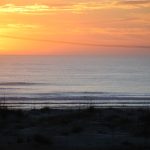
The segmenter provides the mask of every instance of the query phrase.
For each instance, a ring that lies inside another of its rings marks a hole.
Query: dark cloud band
[[[92,43],[81,42],[67,41],[56,40],[42,39],[32,38],[24,37],[14,36],[4,35],[0,35],[1,38],[8,38],[13,39],[24,40],[42,42],[57,43],[71,45],[75,45],[86,46],[101,47],[116,47],[131,48],[148,48],[149,50],[150,46],[150,45],[109,45],[111,44],[105,45],[107,44]]]

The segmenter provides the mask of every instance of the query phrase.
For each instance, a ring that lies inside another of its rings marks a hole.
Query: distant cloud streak
[[[150,45],[118,45],[120,44],[116,45],[104,44],[92,43],[80,42],[64,41],[53,40],[45,39],[32,38],[24,37],[14,36],[4,35],[0,35],[1,38],[8,38],[21,40],[25,40],[36,41],[43,42],[58,43],[64,44],[75,45],[87,46],[102,47],[116,47],[131,48],[148,48],[149,50],[150,46]]]

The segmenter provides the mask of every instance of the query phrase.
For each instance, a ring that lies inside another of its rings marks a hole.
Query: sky
[[[51,55],[84,54],[104,54],[123,53],[121,54],[131,53],[135,54],[140,53],[150,53],[150,0],[2,0],[0,3],[0,55]]]

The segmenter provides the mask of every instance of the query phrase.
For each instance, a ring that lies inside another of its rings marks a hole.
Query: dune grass
[[[82,137],[89,135],[93,136],[93,134],[95,138],[103,138],[107,136],[113,139],[114,138],[121,135],[127,135],[120,138],[119,139],[123,138],[119,145],[115,146],[113,142],[117,140],[112,140],[107,148],[107,144],[103,149],[109,149],[109,145],[112,145],[111,149],[116,149],[121,147],[121,146],[128,150],[141,147],[142,149],[145,145],[143,144],[146,143],[146,147],[150,148],[150,144],[147,144],[150,138],[150,109],[138,109],[122,108],[124,109],[118,108],[119,109],[111,108],[105,108],[97,109],[93,107],[90,107],[86,109],[69,110],[51,109],[47,107],[46,108],[30,110],[15,110],[6,108],[2,107],[4,108],[0,108],[0,140],[5,137],[6,138],[5,142],[3,143],[0,142],[0,145],[6,146],[8,142],[7,139],[12,139],[12,145],[19,144],[19,145],[26,144],[30,146],[36,144],[40,145],[44,145],[56,147],[59,145],[57,138],[59,139],[59,136],[63,141],[64,150],[68,143],[64,141],[64,139],[78,137],[74,142]],[[17,138],[14,143],[12,137]],[[139,139],[143,142],[134,142]],[[91,141],[95,140],[91,136]],[[99,150],[102,147],[98,146]],[[129,139],[134,139],[133,141]],[[96,141],[95,144],[96,147]]]

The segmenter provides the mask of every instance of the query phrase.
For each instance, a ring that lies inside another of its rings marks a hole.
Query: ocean
[[[40,108],[45,106],[55,108],[79,108],[91,106],[98,107],[146,107],[150,106],[150,61],[149,57],[131,56],[70,56],[0,56],[0,105],[3,106],[4,105],[13,108]]]

